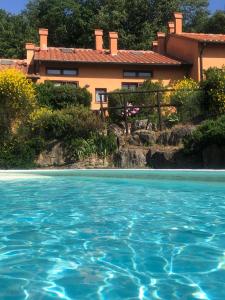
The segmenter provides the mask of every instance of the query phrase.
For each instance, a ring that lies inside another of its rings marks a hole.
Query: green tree
[[[28,41],[35,41],[34,29],[28,25],[30,24],[23,14],[13,15],[5,12],[4,10],[0,10],[0,56],[7,58],[23,58],[25,53],[25,43]]]
[[[93,35],[94,28],[102,28],[105,32],[112,31],[118,31],[120,35],[120,47],[130,49],[149,49],[151,41],[155,38],[155,35],[158,30],[164,30],[168,21],[170,20],[174,11],[180,11],[184,12],[186,29],[197,25],[198,21],[207,15],[208,0],[173,0],[169,1],[165,0],[88,0],[84,1],[80,0],[31,0],[28,4],[25,14],[33,28],[44,27],[49,28],[49,43],[53,45],[69,47],[93,47],[94,42]],[[105,41],[106,47],[108,43],[108,36]]]
[[[207,33],[224,34],[225,34],[225,11],[217,11],[216,13],[211,16],[203,26],[203,31]]]

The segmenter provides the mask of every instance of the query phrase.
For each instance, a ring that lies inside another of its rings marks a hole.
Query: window
[[[47,68],[46,71],[47,75],[60,76],[77,76],[78,74],[78,70],[76,69],[59,69],[51,68]]]
[[[100,94],[103,93],[107,93],[107,89],[101,88],[99,88],[95,90],[95,94],[96,102],[99,103],[101,102],[101,98]],[[103,102],[107,102],[107,97],[106,95],[102,95],[102,100]]]
[[[78,87],[78,82],[68,81],[53,81],[49,80],[45,82],[50,82],[54,84],[54,86],[71,85],[72,85],[76,87]]]
[[[50,75],[61,75],[61,70],[57,69],[47,69],[47,74]]]
[[[138,83],[122,83],[122,88],[125,89],[130,90],[134,90],[140,85]]]
[[[146,70],[140,71],[132,71],[126,70],[123,72],[123,76],[126,77],[135,78],[133,77],[137,78],[135,77],[144,78],[151,78],[152,76],[152,71],[144,71]]]
[[[77,70],[74,70],[70,69],[72,70],[66,69],[61,70],[63,71],[63,75],[68,76],[77,76],[78,74]]]

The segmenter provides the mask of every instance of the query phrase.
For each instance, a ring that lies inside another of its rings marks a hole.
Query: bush
[[[77,138],[88,138],[92,133],[100,131],[103,129],[103,124],[98,116],[97,116],[91,111],[87,108],[81,107],[69,107],[64,109],[58,110],[53,110],[45,108],[42,108],[38,110],[31,115],[31,120],[29,124],[30,130],[32,136],[39,136],[47,140],[55,139],[64,140],[72,139]]]
[[[0,133],[2,139],[6,138],[16,129],[23,119],[28,117],[26,116],[35,108],[36,104],[35,91],[32,84],[26,77],[23,73],[15,69],[7,69],[0,72]]]
[[[175,83],[171,88],[175,90],[170,93],[170,101],[171,105],[176,106],[177,110],[178,119],[183,122],[195,121],[199,117],[201,116],[201,94],[200,89],[198,92],[199,86],[197,82],[196,82],[192,79],[188,79],[186,78]]]
[[[35,166],[35,162],[34,164],[35,159],[38,154],[44,147],[43,141],[41,139],[37,138],[27,141],[26,139],[17,136],[11,137],[0,144],[0,168],[8,169],[9,168],[31,168]]]
[[[185,148],[186,151],[192,153],[199,153],[205,148],[208,146],[215,144],[219,146],[224,146],[225,144],[225,116],[223,116],[215,120],[208,120],[206,121],[194,131],[190,137],[186,138],[184,142]]]
[[[74,85],[67,85],[55,86],[53,83],[49,82],[45,82],[47,83],[37,84],[36,86],[37,96],[37,100],[40,106],[49,108],[54,109],[61,109],[65,108],[69,106],[77,106],[82,105],[88,107],[90,106],[91,102],[91,95],[87,90],[86,88],[81,88]]]
[[[154,113],[154,109],[150,110],[145,108],[135,109],[135,106],[140,106],[155,105],[157,102],[156,93],[132,94],[132,90],[130,94],[119,95],[113,94],[109,95],[108,99],[109,103],[109,107],[123,107],[120,109],[109,109],[109,113],[110,119],[114,122],[120,121],[124,119],[124,101],[126,101],[128,106],[127,111],[127,116],[132,117],[138,116],[139,118],[143,117],[148,118],[151,113]],[[155,83],[149,80],[144,82],[143,85],[137,88],[136,91],[154,91],[161,90],[163,87],[159,81]],[[129,90],[122,89],[121,90],[117,90],[114,92],[129,92]]]
[[[203,90],[203,101],[202,103],[204,112],[205,112],[206,117],[214,117],[219,116],[225,113],[225,65],[222,69],[215,68],[211,68],[209,69],[205,72],[206,79],[202,82],[201,86]]]
[[[111,134],[106,136],[101,134],[92,134],[88,139],[78,138],[72,140],[66,143],[66,148],[67,152],[69,155],[70,159],[77,161],[87,158],[94,154],[101,158],[106,158],[107,156],[112,154],[116,149],[117,148],[115,136]]]

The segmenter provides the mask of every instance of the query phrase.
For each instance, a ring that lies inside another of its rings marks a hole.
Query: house
[[[134,89],[140,85],[146,80],[159,81],[166,85],[185,77],[191,77],[196,80],[200,81],[203,77],[203,70],[212,67],[222,67],[225,63],[225,35],[209,34],[183,33],[183,17],[181,13],[174,13],[173,21],[168,23],[168,30],[167,34],[160,32],[157,35],[157,41],[153,42],[153,49],[148,51],[136,50],[120,50],[118,46],[118,32],[109,32],[109,49],[104,49],[103,44],[103,31],[99,29],[95,30],[95,49],[64,48],[60,47],[52,47],[48,45],[48,29],[39,29],[40,43],[38,46],[31,43],[26,44],[27,57],[26,61],[19,61],[11,62],[18,68],[22,68],[33,81],[39,83],[50,81],[57,85],[68,84],[73,84],[81,87],[85,87],[92,93],[92,103],[91,108],[94,110],[100,110],[100,93],[113,91],[121,88],[130,89]],[[104,103],[105,108],[108,103]]]
[[[168,30],[167,34],[159,32],[157,36],[157,41],[153,42],[153,46],[154,50],[161,54],[171,57],[176,59],[185,61],[191,64],[191,67],[189,72],[189,76],[198,81],[202,80],[204,76],[204,70],[206,70],[210,67],[216,67],[221,68],[225,63],[225,35],[219,34],[211,34],[193,33],[189,33],[183,32],[183,15],[180,13],[174,13],[174,20],[168,23]]]

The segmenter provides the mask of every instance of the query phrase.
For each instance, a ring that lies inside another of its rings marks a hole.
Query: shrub
[[[65,108],[69,106],[77,106],[81,105],[89,107],[91,103],[91,95],[87,90],[86,88],[81,88],[74,85],[67,85],[55,86],[53,83],[49,82],[45,82],[47,83],[37,84],[36,86],[37,96],[37,100],[40,106],[47,107],[53,109],[61,109]]]
[[[97,132],[103,130],[103,124],[100,119],[100,118],[87,108],[80,106],[78,107],[70,107],[59,110],[53,110],[46,108],[42,108],[38,110],[31,115],[31,120],[29,124],[32,136],[38,136],[42,137],[47,140],[56,139],[62,140],[78,138],[88,138],[93,132]]]
[[[112,94],[108,96],[109,103],[109,107],[117,107],[121,109],[109,109],[109,115],[111,120],[117,122],[115,121],[120,121],[124,119],[124,101],[126,101],[128,106],[127,111],[127,116],[133,117],[138,115],[140,119],[142,117],[149,117],[150,114],[154,112],[154,109],[152,110],[144,108],[134,110],[136,106],[142,106],[153,105],[157,103],[156,93],[132,94],[132,90],[131,93],[122,95]],[[137,88],[136,91],[154,91],[161,90],[163,87],[159,81],[155,83],[149,80],[144,82],[143,85]],[[117,90],[114,92],[129,92],[128,90],[122,89],[121,90]]]
[[[31,168],[35,166],[34,162],[37,155],[44,147],[44,144],[42,140],[38,138],[30,139],[32,140],[27,140],[19,136],[13,136],[2,142],[0,146],[0,168],[8,169],[9,168]]]
[[[201,105],[200,107],[201,99],[201,94],[200,89],[198,92],[199,86],[197,82],[196,82],[192,79],[187,79],[187,78],[176,82],[171,88],[175,90],[170,93],[170,104],[176,106],[177,110],[178,118],[180,121],[185,122],[196,120],[197,118],[201,116]]]
[[[225,116],[223,116],[215,120],[208,120],[206,121],[194,131],[190,137],[186,138],[184,142],[186,152],[190,152],[199,153],[206,147],[215,144],[219,146],[224,146],[225,144]]]
[[[225,113],[225,66],[221,69],[215,68],[211,68],[206,71],[205,73],[206,79],[202,82],[201,86],[203,90],[203,101],[202,103],[204,111],[207,117],[212,117],[219,116]]]
[[[27,80],[25,75],[21,72],[15,69],[7,69],[0,72],[0,133],[2,138],[5,138],[12,133],[12,132],[24,118],[27,118],[27,116],[34,108],[36,104],[35,91],[31,82]]]
[[[110,155],[115,151],[117,147],[116,143],[116,139],[114,135],[110,134],[111,135],[105,135],[97,133],[93,134],[87,139],[80,138],[76,138],[66,143],[66,147],[67,153],[68,153],[71,160],[73,160],[78,161],[89,157],[94,154],[101,158],[105,158],[109,155]]]

